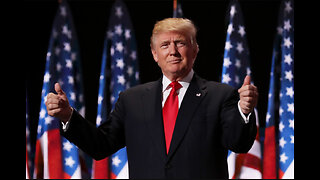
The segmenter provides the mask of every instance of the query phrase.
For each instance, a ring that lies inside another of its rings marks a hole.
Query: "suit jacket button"
[[[168,169],[172,167],[170,164],[166,164],[165,167],[165,169]]]

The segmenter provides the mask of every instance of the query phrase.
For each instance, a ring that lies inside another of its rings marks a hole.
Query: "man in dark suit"
[[[257,132],[253,108],[257,105],[258,92],[256,87],[250,84],[250,76],[246,77],[242,86],[238,91],[227,85],[202,79],[192,69],[195,60],[199,49],[196,40],[196,28],[190,20],[179,18],[168,18],[156,23],[151,38],[151,48],[154,59],[162,70],[163,77],[156,81],[136,86],[119,94],[119,98],[107,121],[98,127],[86,120],[75,110],[69,104],[66,96],[58,83],[54,84],[57,94],[49,93],[46,104],[49,115],[60,118],[62,122],[61,129],[62,135],[97,160],[102,159],[114,153],[126,145],[128,154],[129,178],[228,178],[227,157],[228,149],[238,153],[245,153],[251,148]]]

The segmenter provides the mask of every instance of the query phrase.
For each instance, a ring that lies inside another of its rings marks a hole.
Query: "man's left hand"
[[[244,80],[244,82],[242,86],[238,91],[240,98],[240,102],[239,104],[241,109],[244,114],[249,114],[257,104],[258,98],[258,92],[257,87],[251,84],[250,83],[251,79],[250,76],[247,75]]]

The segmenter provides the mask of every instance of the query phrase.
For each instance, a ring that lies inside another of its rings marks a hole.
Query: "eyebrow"
[[[177,42],[187,42],[187,40],[183,38],[179,38],[179,39],[174,40],[175,44]],[[166,44],[172,42],[169,40],[165,40],[160,43],[162,46],[162,44]]]
[[[168,40],[164,40],[166,41],[161,41],[160,43],[161,45],[164,44],[170,43],[170,41]]]

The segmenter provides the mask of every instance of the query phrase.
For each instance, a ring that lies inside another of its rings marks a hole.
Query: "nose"
[[[179,54],[177,47],[178,46],[174,43],[170,43],[169,50],[169,54],[171,55],[175,55]]]

